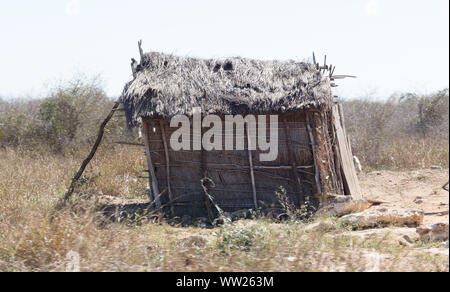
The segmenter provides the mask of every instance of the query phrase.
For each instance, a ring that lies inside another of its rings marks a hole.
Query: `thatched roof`
[[[137,125],[144,118],[151,117],[170,118],[178,114],[192,115],[192,108],[201,107],[203,113],[216,114],[261,114],[291,112],[311,108],[320,108],[331,104],[332,96],[329,79],[323,77],[319,69],[315,65],[303,62],[285,61],[262,61],[240,58],[233,58],[220,60],[188,58],[153,52],[144,55],[134,79],[125,86],[121,99],[125,109],[127,118],[130,126]]]

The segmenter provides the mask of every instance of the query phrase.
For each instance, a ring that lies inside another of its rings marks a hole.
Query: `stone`
[[[246,219],[250,217],[251,216],[251,212],[247,209],[243,209],[231,213],[231,217],[233,221],[236,220],[242,219]]]
[[[408,235],[405,235],[401,237],[406,241],[411,244],[415,243],[414,242]]]
[[[441,243],[440,247],[443,248],[449,248],[449,241]]]
[[[321,221],[313,223],[307,225],[304,229],[305,232],[327,232],[333,230],[335,230],[335,224],[330,220],[324,220],[322,221]]]
[[[414,242],[408,235],[404,235],[398,240],[400,245],[405,246],[411,246],[415,243]]]
[[[205,217],[198,217],[196,220],[196,222],[207,224],[211,223],[209,222],[211,221],[207,218]]]
[[[375,199],[367,199],[367,203],[368,202],[373,205],[376,206],[376,205],[387,204],[391,204],[391,202],[383,200]]]
[[[204,229],[211,225],[211,221],[208,218],[204,217],[199,217],[194,220],[194,225],[200,228]]]
[[[349,214],[363,211],[372,206],[372,203],[364,199],[360,200],[353,200],[350,196],[334,195],[322,195],[318,197],[322,202],[322,205],[316,213],[316,216],[321,217],[340,217]]]
[[[191,216],[187,215],[185,215],[181,218],[181,222],[182,226],[189,226],[193,224],[194,222]]]
[[[449,224],[447,223],[439,223],[424,227],[420,227],[416,228],[416,232],[419,234],[420,240],[424,242],[439,241],[444,241],[449,239]]]
[[[181,218],[177,216],[176,216],[172,218],[171,218],[168,220],[167,221],[168,224],[172,226],[175,226],[182,223],[182,218]]]
[[[282,214],[278,214],[276,217],[276,221],[279,222],[286,222],[290,220],[292,218],[286,213],[280,213]]]
[[[231,213],[227,212],[222,212],[222,215],[221,215],[213,220],[212,225],[215,226],[219,226],[232,221],[232,217]]]
[[[421,210],[403,209],[405,208],[393,207],[375,206],[362,212],[347,215],[342,217],[341,219],[352,225],[357,226],[361,228],[368,228],[372,227],[392,225],[397,226],[403,226],[416,227],[421,225],[423,221],[424,216],[424,212]]]
[[[424,201],[423,197],[418,196],[418,197],[415,198],[413,202],[417,204],[422,204]]]
[[[399,241],[399,244],[403,246],[410,247],[411,245],[411,244],[402,238],[399,238],[398,243]]]
[[[286,259],[288,260],[286,261],[293,262],[297,261],[297,258],[295,257],[287,257]]]
[[[430,169],[435,170],[441,170],[444,169],[440,166],[431,166]]]

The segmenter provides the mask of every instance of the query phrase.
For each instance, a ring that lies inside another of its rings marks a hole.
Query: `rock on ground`
[[[349,214],[357,212],[361,212],[373,205],[373,203],[365,200],[352,200],[351,196],[333,195],[329,195],[325,198],[321,197],[323,202],[323,206],[316,212],[316,216],[321,217],[340,217]]]
[[[335,229],[335,225],[332,221],[328,220],[324,220],[318,222],[312,223],[306,226],[304,229],[305,232],[316,232],[314,231],[323,232],[327,232]]]
[[[414,241],[407,235],[404,235],[398,240],[400,245],[406,246],[410,246],[414,245]]]
[[[396,207],[375,206],[362,212],[347,215],[342,217],[341,219],[353,225],[356,225],[362,228],[366,228],[373,227],[390,225],[399,226],[418,226],[422,224],[424,216],[424,212],[420,210],[407,209]]]
[[[439,223],[424,227],[418,227],[416,230],[420,237],[421,241],[425,242],[436,241],[441,241],[448,240],[449,238],[449,224],[447,223]]]
[[[422,204],[424,202],[424,198],[419,196],[415,198],[413,202],[417,204]]]

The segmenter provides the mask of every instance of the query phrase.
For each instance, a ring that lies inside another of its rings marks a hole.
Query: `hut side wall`
[[[254,189],[256,190],[256,199],[258,207],[276,212],[282,209],[275,192],[282,186],[286,191],[289,200],[297,206],[302,204],[302,198],[317,204],[314,197],[321,189],[327,192],[342,193],[339,187],[342,183],[333,169],[339,168],[334,163],[333,141],[332,132],[329,128],[330,119],[323,113],[301,112],[278,115],[278,133],[279,141],[278,156],[275,161],[263,162],[259,160],[260,150],[251,151],[253,166],[254,186],[252,183],[247,138],[245,145],[245,150],[237,151],[198,151],[188,150],[173,151],[170,147],[170,137],[177,128],[169,128],[169,120],[146,120],[150,152],[160,192],[167,189],[169,181],[171,192],[166,191],[161,197],[161,204],[166,205],[170,203],[169,194],[171,193],[173,210],[166,208],[168,212],[172,211],[177,216],[189,215],[195,217],[206,217],[217,216],[217,211],[213,204],[217,205],[226,212],[232,212],[237,210],[255,208]],[[168,152],[166,156],[161,126],[164,127],[165,138],[168,145]],[[213,199],[213,203],[208,199],[204,192],[204,185]],[[314,152],[311,146],[311,133],[317,145]],[[167,178],[167,158],[169,159],[170,179]],[[316,169],[318,169],[320,187],[316,182]],[[202,180],[205,176],[210,179],[202,185]],[[269,137],[269,127],[267,127],[267,137]],[[203,127],[203,132],[209,130]]]

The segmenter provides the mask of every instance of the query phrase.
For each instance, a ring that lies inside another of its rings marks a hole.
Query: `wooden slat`
[[[166,168],[167,186],[170,203],[169,202],[170,207],[171,215],[175,217],[175,212],[173,204],[172,204],[174,199],[173,196],[170,183],[171,183],[170,172],[170,166],[169,153],[168,146],[165,129],[164,128],[164,124],[162,120],[160,120],[159,123],[164,148],[166,163]]]
[[[337,141],[342,164],[341,166],[343,171],[343,178],[346,182],[351,196],[355,199],[362,199],[362,194],[357,177],[354,165],[351,151],[346,134],[344,126],[342,123],[341,117],[338,105],[334,105],[332,110],[333,114],[333,123],[335,128]]]
[[[291,161],[292,165],[292,169],[297,187],[298,191],[298,196],[299,206],[303,205],[305,201],[303,190],[302,183],[300,176],[298,172],[296,160],[296,156],[293,149],[291,141],[292,141],[290,133],[290,129],[288,124],[286,118],[284,118],[283,121],[285,132],[287,143],[287,147],[289,158]]]
[[[335,165],[333,152],[331,148],[330,137],[329,124],[328,111],[325,111],[325,112],[321,114],[322,124],[323,130],[325,134],[326,132],[325,139],[325,149],[327,156],[328,164],[327,162],[328,166],[330,172],[334,191],[335,192],[339,193],[339,187],[337,181],[335,169]]]
[[[143,125],[143,136],[144,140],[145,148],[147,163],[150,175],[149,182],[152,188],[154,197],[150,196],[151,201],[155,200],[155,203],[158,210],[161,208],[161,202],[159,197],[157,196],[160,194],[158,184],[151,157],[149,145],[148,133],[148,129],[147,122],[144,122]]]
[[[212,207],[212,203],[209,195],[206,190],[206,186],[204,185],[205,181],[204,180],[208,178],[207,154],[205,150],[204,150],[202,146],[200,150],[201,152],[200,172],[201,178],[203,191],[204,195],[204,199],[205,205],[207,211],[208,219],[212,222],[214,218],[213,210]],[[202,128],[200,128],[200,136],[201,138],[203,134],[202,132]]]
[[[113,143],[121,145],[137,146],[142,146],[142,147],[146,146],[144,144],[136,143],[129,142],[123,141],[117,141],[113,142]]]
[[[323,194],[333,193],[337,193],[337,188],[334,187],[333,182],[334,177],[332,171],[330,167],[332,162],[329,156],[329,151],[327,145],[328,131],[324,125],[326,120],[323,115],[323,113],[306,113],[307,117],[311,121],[311,125],[313,125],[313,136],[315,140],[314,147],[315,151],[315,155],[318,168],[318,172],[320,173],[321,192],[318,194],[325,193]]]
[[[307,113],[306,117],[308,133],[310,138],[312,154],[314,163],[315,179],[317,191],[317,194],[322,194],[322,191],[320,183],[320,172],[317,160],[316,151],[316,144],[310,123],[310,119],[308,114]]]
[[[339,194],[345,195],[345,191],[343,183],[343,179],[341,171],[341,161],[339,152],[338,147],[335,142],[334,145],[332,147],[334,153],[335,165],[335,170],[337,177],[339,189]],[[336,140],[335,130],[333,128],[333,139]]]
[[[247,138],[248,147],[249,170],[250,168],[250,177],[252,189],[253,199],[255,211],[256,210],[258,209],[257,194],[255,181],[254,172],[253,160],[252,156],[252,152],[250,142],[251,141],[249,137],[248,138],[248,133],[246,129],[245,133]]]

